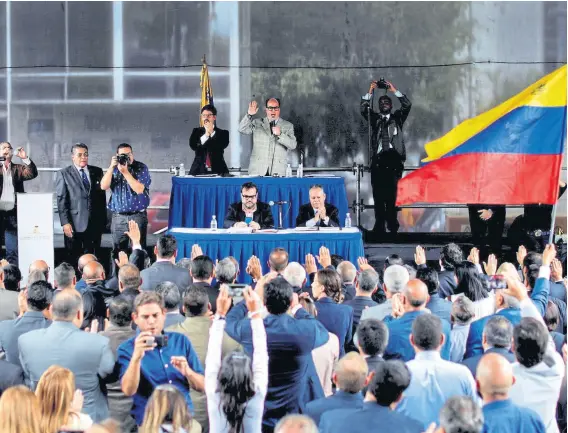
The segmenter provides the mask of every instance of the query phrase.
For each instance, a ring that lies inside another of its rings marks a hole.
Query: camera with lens
[[[384,78],[385,77],[381,77],[378,81],[375,81],[376,84],[379,89],[388,89],[389,85],[388,84]]]
[[[507,288],[507,283],[503,276],[499,275],[492,275],[487,281],[486,286],[488,291],[491,291],[505,289]]]
[[[117,160],[118,164],[123,165],[128,165],[130,162],[129,155],[127,154],[118,154],[117,156]]]

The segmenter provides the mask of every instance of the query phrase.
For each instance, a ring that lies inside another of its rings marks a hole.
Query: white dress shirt
[[[200,140],[202,146],[209,138],[210,138],[214,136],[216,131],[214,129],[210,136],[207,136],[207,133],[206,133],[200,137]]]
[[[11,171],[12,164],[10,161],[7,168],[6,164],[2,164],[3,178],[3,188],[2,193],[0,197],[0,211],[9,211],[15,208],[15,192],[14,185],[12,177],[12,169]],[[25,165],[29,165],[31,161],[27,158],[22,160]]]

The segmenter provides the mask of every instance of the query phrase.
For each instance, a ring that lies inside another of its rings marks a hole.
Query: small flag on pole
[[[202,59],[203,64],[200,76],[201,100],[200,111],[203,106],[208,105],[214,105],[213,98],[213,92],[209,76],[208,68],[206,63],[205,54]],[[200,125],[203,126],[203,119],[200,119]]]

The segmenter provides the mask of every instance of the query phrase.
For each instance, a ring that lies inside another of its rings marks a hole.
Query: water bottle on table
[[[345,224],[345,228],[350,228],[352,227],[352,223],[351,218],[349,213],[346,213]]]
[[[285,177],[292,177],[292,169],[290,164],[287,164],[286,170],[285,173]]]
[[[298,178],[302,178],[303,176],[303,165],[301,162],[298,166],[297,171],[297,176]]]
[[[181,163],[179,167],[179,176],[184,177],[185,175],[185,168],[184,163]]]
[[[214,216],[213,214],[210,225],[210,229],[213,231],[216,231],[218,227],[218,223],[217,222],[215,214]]]

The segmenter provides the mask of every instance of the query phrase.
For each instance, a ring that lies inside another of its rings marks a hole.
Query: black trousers
[[[67,253],[67,260],[72,266],[76,266],[80,256],[84,254],[93,254],[97,256],[100,249],[102,233],[103,227],[93,227],[92,221],[88,223],[87,229],[83,232],[74,232],[72,239],[64,235],[64,243]]]
[[[396,206],[397,186],[400,176],[398,173],[380,168],[376,162],[376,156],[371,166],[371,180],[374,203],[375,211],[375,223],[373,231],[380,233],[385,233],[385,222],[390,233],[397,233],[399,228],[398,215],[398,210]]]
[[[472,239],[473,244],[479,249],[482,257],[492,253],[499,254],[501,251],[503,236],[503,232],[506,214],[506,210],[504,206],[496,207],[492,206],[493,214],[489,220],[483,221],[480,217],[478,211],[489,208],[487,206],[479,205],[468,205],[470,226],[471,227]]]
[[[131,248],[129,237],[124,233],[128,231],[128,223],[131,219],[138,224],[141,236],[140,242],[143,249],[146,247],[146,243],[148,219],[146,209],[145,211],[128,214],[112,213],[111,231],[113,242],[113,248],[111,256],[111,269],[114,273],[116,264],[115,264],[114,259],[118,258],[119,252],[123,251],[128,254]]]

